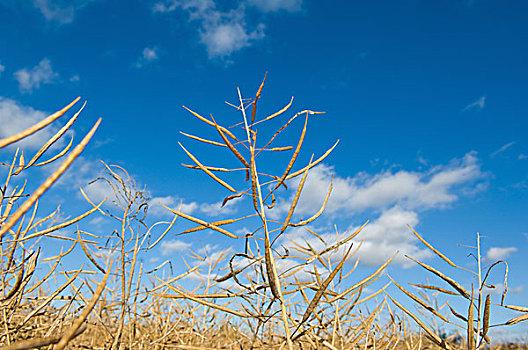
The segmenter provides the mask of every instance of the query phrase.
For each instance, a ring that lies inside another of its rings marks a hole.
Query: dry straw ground
[[[148,224],[149,200],[122,167],[106,165],[106,175],[95,180],[104,182],[115,193],[112,211],[82,193],[93,209],[65,222],[53,222],[56,211],[44,216],[38,210],[40,198],[74,162],[93,136],[101,121],[97,121],[90,132],[73,148],[73,138],[61,152],[50,156],[50,148],[72,127],[82,108],[31,158],[17,149],[13,157],[2,164],[6,178],[1,188],[0,217],[1,256],[0,341],[2,349],[63,348],[101,349],[360,349],[474,349],[492,346],[518,348],[523,345],[491,345],[490,328],[515,324],[528,319],[528,308],[504,304],[505,293],[495,302],[484,292],[492,286],[487,282],[491,272],[501,266],[505,267],[504,285],[507,286],[507,263],[499,261],[486,268],[481,267],[479,236],[475,247],[478,264],[477,271],[470,271],[454,263],[410,228],[410,232],[453,269],[467,270],[468,279],[460,283],[435,268],[410,258],[435,277],[436,285],[428,284],[407,286],[384,273],[394,256],[369,275],[357,276],[358,248],[351,240],[362,231],[338,233],[335,241],[327,242],[308,226],[323,213],[332,189],[331,182],[320,210],[304,221],[292,221],[308,172],[331,153],[338,143],[303,165],[297,165],[309,121],[319,113],[308,109],[294,114],[270,134],[269,127],[289,114],[292,102],[273,114],[258,120],[257,106],[264,84],[263,80],[254,98],[245,99],[238,90],[238,103],[232,105],[242,117],[241,123],[231,127],[222,126],[218,121],[187,109],[199,122],[217,134],[216,141],[181,133],[196,142],[223,149],[241,164],[238,168],[211,166],[180,144],[192,163],[183,165],[193,171],[203,172],[229,193],[223,204],[241,197],[249,198],[252,213],[241,217],[230,217],[212,222],[183,213],[179,208],[166,208],[173,221]],[[141,256],[175,233],[185,238],[205,230],[243,242],[244,249],[236,252],[228,251],[208,257],[190,251],[194,261],[183,274],[173,275],[164,263],[151,271],[144,270]],[[280,219],[268,217],[276,202],[276,195],[293,180],[299,183],[286,216]],[[10,145],[55,122],[77,103],[77,99],[68,106],[21,133],[0,141],[0,149]],[[307,243],[294,242],[288,247],[278,247],[278,239],[291,229],[302,229],[322,242],[322,250]],[[110,235],[82,230],[83,219],[91,215],[103,215],[116,224]],[[31,194],[21,175],[34,167],[52,167],[56,170]],[[260,168],[262,154],[277,154],[290,154],[279,174],[268,174]],[[273,145],[280,134],[292,128],[298,118],[303,123],[297,143],[289,146]],[[519,316],[499,324],[490,324],[490,315],[496,307],[519,311]],[[40,247],[52,242],[64,245],[60,254],[42,260]],[[80,266],[69,266],[64,262],[72,253],[86,256],[86,262]],[[173,232],[176,219],[193,222],[195,227],[182,232]],[[252,231],[242,236],[233,233],[231,224],[242,222]],[[467,306],[462,310],[454,310],[449,298],[464,300]],[[68,227],[77,233],[73,237],[56,233]],[[447,326],[458,331],[447,337],[439,331]],[[153,235],[153,227],[164,226],[162,234]],[[383,278],[387,280],[385,286],[372,290]],[[405,307],[412,299],[417,308]],[[447,298],[446,303],[438,303],[437,298]],[[468,281],[473,281],[472,288],[467,290]],[[195,284],[188,290],[189,281]]]

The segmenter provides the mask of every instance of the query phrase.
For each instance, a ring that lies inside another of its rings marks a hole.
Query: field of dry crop
[[[480,236],[474,249],[478,264],[475,272],[459,266],[410,227],[409,234],[413,234],[441,260],[442,266],[434,267],[410,257],[431,283],[410,285],[384,273],[394,256],[369,274],[363,275],[357,272],[359,245],[351,242],[361,232],[336,232],[336,239],[330,243],[309,227],[325,210],[333,185],[329,182],[324,204],[308,218],[296,220],[294,214],[310,170],[328,157],[339,142],[302,164],[298,161],[310,119],[320,112],[307,110],[291,113],[291,102],[272,115],[261,117],[257,108],[264,81],[253,98],[244,98],[238,90],[239,104],[233,106],[242,121],[234,126],[222,125],[222,121],[202,116],[188,108],[189,113],[216,135],[214,140],[184,133],[190,145],[179,144],[188,160],[189,173],[203,172],[227,193],[223,205],[246,196],[251,206],[247,215],[211,221],[186,214],[178,207],[166,207],[173,221],[150,223],[148,197],[121,166],[108,165],[104,176],[96,179],[112,189],[116,199],[111,211],[82,192],[92,209],[64,222],[52,221],[56,212],[40,213],[39,199],[71,165],[95,135],[100,119],[75,147],[72,139],[62,151],[50,155],[52,146],[66,134],[80,115],[82,108],[71,117],[58,132],[32,156],[16,150],[10,159],[3,159],[0,210],[0,262],[2,267],[0,302],[0,343],[3,349],[273,349],[428,349],[526,348],[525,344],[497,344],[491,337],[495,327],[509,327],[528,319],[528,307],[508,305],[505,301],[507,289],[496,299],[485,291],[490,287],[489,276],[501,274],[506,287],[509,267],[505,261],[498,261],[488,266],[481,265]],[[189,252],[193,262],[183,274],[172,274],[165,263],[149,271],[144,268],[141,256],[175,234],[189,239],[205,230],[242,242],[243,249],[205,257],[195,252]],[[0,149],[16,143],[52,123],[58,123],[79,99],[30,128],[0,141]],[[196,142],[222,150],[238,162],[238,167],[228,167],[194,153],[191,145]],[[270,217],[281,189],[288,189],[292,180],[299,182],[285,217]],[[318,246],[292,241],[290,245],[278,245],[278,239],[292,229],[304,230],[321,242]],[[25,174],[35,167],[51,167],[50,177],[29,194]],[[100,215],[114,222],[114,230],[109,234],[83,229],[85,218]],[[286,160],[278,173],[268,173],[258,160],[276,156]],[[501,308],[518,312],[516,317],[494,324],[490,321],[495,311]],[[43,259],[41,249],[49,242],[63,246],[59,255]],[[285,130],[299,134],[294,145],[275,144]],[[467,279],[459,282],[444,272],[450,269],[465,271]],[[192,222],[193,228],[180,232],[173,227],[177,219]],[[63,261],[75,254],[84,257],[84,261],[73,267]],[[231,229],[234,223],[243,223],[251,231],[242,235]],[[59,236],[58,231],[67,227],[75,229],[76,237]],[[153,226],[164,228],[160,234],[153,234]],[[451,299],[466,307],[451,307]],[[455,330],[448,335],[440,330],[446,328]]]

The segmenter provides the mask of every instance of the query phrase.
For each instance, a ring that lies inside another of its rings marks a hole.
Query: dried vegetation
[[[280,110],[262,119],[257,118],[257,106],[264,84],[263,80],[254,98],[245,100],[238,89],[238,102],[232,105],[242,117],[243,122],[228,128],[187,108],[194,117],[218,135],[215,141],[182,132],[186,137],[210,147],[220,147],[241,165],[235,168],[208,165],[185,146],[179,144],[192,163],[183,166],[207,175],[229,193],[222,205],[245,197],[251,211],[243,216],[211,221],[184,213],[180,208],[165,208],[172,216],[172,221],[149,224],[148,215],[149,199],[122,167],[106,165],[105,175],[95,180],[111,188],[114,200],[110,210],[103,202],[95,203],[82,191],[83,196],[92,208],[72,219],[57,223],[53,219],[59,210],[43,216],[38,210],[40,198],[70,166],[81,153],[96,131],[100,120],[75,148],[71,139],[64,149],[44,160],[56,142],[65,136],[81,112],[82,108],[27,162],[23,152],[17,149],[12,159],[3,165],[6,175],[0,194],[1,253],[0,342],[2,349],[62,348],[103,349],[353,349],[357,348],[408,349],[434,348],[471,350],[491,346],[490,332],[495,327],[513,325],[528,319],[528,308],[504,304],[506,289],[496,304],[485,291],[493,287],[488,281],[491,271],[501,266],[505,266],[504,283],[506,288],[508,265],[501,260],[484,269],[481,265],[479,236],[475,247],[478,266],[476,272],[460,267],[424,240],[413,228],[409,230],[451,268],[465,271],[469,277],[461,283],[433,267],[408,257],[437,278],[439,285],[424,284],[405,286],[384,273],[395,255],[370,274],[357,275],[359,245],[352,242],[364,226],[354,232],[337,233],[334,241],[328,242],[310,226],[324,211],[332,190],[331,182],[320,209],[307,219],[294,221],[294,214],[310,169],[322,162],[336,146],[337,142],[321,155],[300,166],[298,161],[310,119],[321,113],[307,110],[296,113],[265,139],[268,127],[288,114],[293,100]],[[206,256],[190,251],[193,261],[182,274],[174,274],[167,261],[149,272],[145,270],[141,256],[160,245],[167,236],[177,234],[187,238],[205,230],[242,242],[243,249]],[[53,123],[77,103],[78,99],[63,109],[21,133],[0,141],[1,149]],[[21,175],[33,168],[53,165],[56,170],[35,190],[29,193]],[[102,215],[115,224],[111,234],[84,231],[78,222],[90,215]],[[268,174],[262,169],[260,159],[276,153],[291,154],[278,174]],[[292,180],[296,181],[296,192],[284,216],[272,215],[279,194],[285,192]],[[279,135],[292,126],[298,118],[303,123],[297,143],[289,146],[273,145]],[[303,230],[321,242],[319,249],[306,242],[282,243],[289,230]],[[490,324],[490,316],[496,307],[513,310],[521,314],[505,323]],[[52,243],[64,245],[59,255],[42,259],[40,248]],[[176,219],[191,222],[195,227],[175,233]],[[63,263],[68,256],[85,257],[85,263],[79,266]],[[450,298],[462,300],[467,306],[458,312],[450,303]],[[246,235],[231,228],[242,223],[251,229]],[[441,333],[442,326],[457,330],[450,338]],[[58,231],[67,228],[75,232],[75,236],[61,235]],[[161,233],[153,235],[154,227],[163,226]],[[441,296],[448,299],[441,306],[438,300]],[[474,282],[467,290],[468,281]]]

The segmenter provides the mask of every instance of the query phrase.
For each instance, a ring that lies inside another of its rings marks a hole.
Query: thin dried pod
[[[305,121],[301,135],[299,141],[289,162],[283,174],[278,182],[275,186],[272,192],[279,188],[284,181],[285,181],[291,170],[297,158],[304,140],[307,128],[308,118],[309,114],[307,112],[306,116]],[[305,168],[309,169],[311,164],[310,164]]]
[[[341,261],[320,286],[319,290],[316,293],[312,299],[308,307],[302,317],[301,324],[306,322],[317,306],[325,291],[334,278],[337,274],[343,267],[347,259],[352,248],[352,245],[348,250],[343,257]]]
[[[266,79],[267,73],[268,72],[266,72],[263,80],[257,92],[252,104],[252,115],[251,124],[252,126],[255,120],[257,106],[257,102],[261,95],[262,90]]]
[[[429,271],[436,275],[445,281],[449,284],[463,296],[467,299],[470,299],[471,297],[468,291],[465,289],[457,282],[451,278],[448,277],[439,271],[432,267],[428,265],[418,261],[406,255],[406,257],[413,261],[417,263],[424,268]]]
[[[325,159],[333,150],[337,145],[339,142],[339,140],[337,140],[333,146],[329,149],[320,157],[310,165],[311,168],[315,167],[317,165]],[[300,175],[301,174],[305,171],[305,167],[301,169],[288,175],[285,180],[288,180]]]
[[[278,116],[282,114],[290,108],[293,102],[294,97],[292,97],[289,103],[284,107],[278,111],[267,117],[266,118],[256,122],[252,123],[253,126],[260,123],[265,122]],[[244,124],[244,122],[240,122],[230,127],[231,128]],[[235,106],[235,108],[240,109],[240,106]]]
[[[81,245],[83,251],[87,257],[92,263],[96,268],[104,274],[106,274],[106,272],[97,262],[90,253],[88,248],[84,245],[79,228],[77,226],[77,233],[78,241]]]
[[[69,143],[66,146],[62,151],[58,153],[54,156],[47,160],[37,163],[32,166],[37,167],[38,167],[46,165],[51,163],[62,157],[69,151],[73,144],[74,137],[72,133]]]
[[[203,166],[207,169],[211,171],[224,172],[230,172],[234,171],[247,170],[244,168],[239,168],[229,169],[225,168],[208,166]],[[185,167],[191,169],[200,170],[202,169],[198,166],[185,164],[182,163],[181,165]]]
[[[467,323],[468,321],[467,317],[464,316],[456,312],[456,310],[455,310],[448,304],[447,304],[451,312],[454,316]]]
[[[403,287],[393,280],[390,276],[391,275],[387,275],[391,280],[402,292],[408,296],[414,301],[424,308],[424,309],[428,311],[439,318],[443,321],[447,323],[451,323],[451,322],[431,306],[426,304],[423,300],[419,298],[403,288]]]
[[[58,140],[67,132],[76,120],[86,105],[86,100],[77,113],[75,113],[73,117],[51,138],[45,143],[27,164],[23,167],[19,168],[16,174],[20,173],[21,171],[30,167],[37,162],[44,153]]]
[[[528,320],[528,313],[527,313],[525,314],[524,314],[515,318],[511,319],[504,324],[505,325],[513,325],[518,323],[524,321]]]
[[[269,151],[274,152],[287,151],[293,149],[293,146],[283,146],[283,147],[265,148],[259,149],[255,149],[255,150],[260,152],[261,151]]]
[[[456,268],[466,271],[470,272],[474,274],[476,273],[470,270],[459,266],[454,263],[442,253],[435,248],[429,243],[422,238],[414,229],[414,228],[409,225],[408,226],[416,237],[425,245],[443,260],[450,265]]]
[[[242,237],[237,236],[230,232],[220,227],[213,224],[183,213],[179,211],[170,208],[166,206],[161,203],[161,205],[170,211],[177,215],[182,217],[183,218],[201,225],[209,229],[211,229],[232,238],[233,238],[237,239]]]
[[[227,147],[226,145],[219,142],[214,141],[205,139],[180,131],[181,134],[190,138],[207,144],[211,144],[217,146],[223,147]]]
[[[441,288],[436,286],[426,285],[415,284],[409,283],[411,285],[420,288],[425,289],[438,291],[445,294],[452,295],[459,295],[459,293],[458,293]]]
[[[215,124],[206,118],[191,110],[185,106],[181,106],[191,113],[196,117],[206,123],[211,126],[215,126],[213,125]],[[228,135],[233,139],[238,142],[240,141],[234,136],[236,135],[233,134],[227,129],[223,127],[220,127],[223,132]]]
[[[249,169],[249,164],[246,160],[240,153],[227,138],[221,129],[212,116],[211,117],[212,121],[213,119],[214,126],[218,133],[221,137],[225,145],[235,156],[246,168],[247,169]]]
[[[428,334],[432,341],[434,341],[436,344],[444,349],[451,349],[451,347],[441,338],[432,330],[416,316],[408,310],[395,300],[389,295],[386,296],[397,306],[408,315]]]
[[[271,210],[272,209],[273,209],[276,203],[276,201],[275,197],[273,193],[271,193],[271,195],[272,203],[269,205],[266,204],[267,208]]]
[[[260,213],[259,205],[258,201],[259,201],[257,186],[258,182],[258,176],[256,168],[255,153],[253,146],[251,146],[250,149],[251,154],[250,155],[250,165],[251,187],[251,193],[253,206],[256,212]],[[249,134],[248,132],[248,136],[249,138]]]
[[[297,223],[289,223],[289,226],[294,227],[304,226],[312,222],[318,218],[324,211],[328,202],[333,186],[333,175],[332,177],[330,187],[327,193],[324,201],[323,204],[319,210],[311,217],[305,220],[303,220]]]
[[[230,219],[217,221],[211,222],[211,224],[217,226],[221,226],[229,224],[257,215],[258,214],[252,214],[250,215],[235,219]],[[208,227],[201,225],[181,232],[176,235],[180,235],[194,232],[202,230],[209,228]]]
[[[93,208],[79,216],[78,216],[73,219],[66,221],[62,223],[43,230],[37,232],[33,234],[20,238],[24,241],[40,236],[47,235],[52,232],[62,229],[78,222],[86,217],[90,215],[94,212],[99,209],[106,200],[105,198],[103,201]]]
[[[216,279],[214,280],[217,282],[222,282],[227,280],[233,277],[244,270],[243,268],[238,268],[240,269],[233,270],[231,271],[227,274],[223,276]]]
[[[165,236],[170,230],[173,226],[175,222],[178,217],[178,215],[174,215],[174,217],[172,221],[170,222],[168,226],[156,241],[148,246],[145,250],[149,250],[155,247]],[[149,230],[150,232],[150,229]]]
[[[64,114],[74,105],[81,99],[78,96],[74,101],[62,109],[49,116],[43,120],[20,132],[14,135],[0,140],[0,149],[10,144],[20,140],[36,132],[50,124],[54,121],[59,118]]]
[[[190,294],[188,294],[172,286],[167,284],[163,281],[160,281],[164,284],[170,289],[175,292],[183,296],[187,299],[198,303],[208,307],[228,313],[232,314],[239,317],[246,318],[251,317],[251,316],[232,309],[226,307],[222,305],[218,305],[214,303],[204,300],[200,298],[197,298]],[[163,298],[170,298],[168,299],[178,298],[178,296],[170,295],[164,295],[152,294],[155,296]]]
[[[200,167],[200,169],[221,185],[230,191],[235,193],[239,193],[235,189],[225,182],[219,178],[210,171],[200,163],[196,157],[189,152],[179,141],[178,143],[180,146],[190,158],[194,161],[196,165]]]
[[[231,200],[236,198],[240,198],[243,194],[237,194],[233,195],[226,197],[223,201],[221,205],[221,207],[224,207],[227,202]]]
[[[502,307],[513,310],[523,312],[528,312],[528,307],[519,306],[511,305],[501,305]]]
[[[159,285],[148,292],[150,293],[156,291],[164,287],[166,285],[165,284],[169,284],[174,282],[180,279],[185,277],[199,269],[199,268],[201,265],[199,264],[181,274],[180,275],[173,278],[168,281],[164,281],[160,280],[156,275],[155,277],[162,282],[164,282],[164,284],[165,285]]]
[[[483,316],[483,321],[482,336],[484,339],[487,335],[489,328],[490,308],[490,302],[491,302],[490,298],[490,294],[487,294],[485,304]]]
[[[302,191],[308,174],[309,166],[313,159],[313,154],[310,160],[309,164],[305,171],[297,189],[296,193],[293,199],[287,215],[285,220],[282,226],[280,233],[281,234],[285,231],[289,224],[299,200]]]
[[[90,302],[84,309],[82,313],[75,321],[72,326],[62,337],[60,341],[54,349],[57,350],[61,350],[65,348],[71,339],[75,337],[77,332],[81,327],[84,322],[94,307],[105,288],[108,277],[110,273],[111,269],[112,262],[111,261],[103,280],[99,284]]]
[[[474,313],[474,309],[473,296],[472,294],[470,301],[468,310],[467,327],[467,346],[468,350],[475,350],[476,346],[476,343],[474,331],[474,319],[473,321]]]
[[[504,303],[505,296],[508,290],[507,283],[509,267],[506,261],[500,260],[494,263],[489,267],[485,276],[483,280],[482,281],[482,286],[480,286],[481,290],[484,285],[492,269],[497,265],[501,263],[503,263],[505,266],[504,288],[501,298],[501,307]]]
[[[81,153],[84,149],[97,129],[102,119],[99,119],[88,133],[83,139],[68,156],[56,171],[48,177],[44,183],[23,203],[8,221],[4,224],[0,230],[0,238],[2,238],[5,234],[20,218],[25,212],[31,208],[38,198],[48,190],[51,186],[66,170]]]

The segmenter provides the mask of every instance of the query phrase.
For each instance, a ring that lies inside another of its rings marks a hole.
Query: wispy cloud
[[[490,288],[486,286],[484,286],[483,291],[484,294],[497,295],[501,295],[505,292],[505,287],[503,283],[499,283],[497,284],[493,284],[494,288]],[[518,294],[523,292],[524,288],[523,286],[517,286],[512,288],[510,287],[507,288],[507,292],[510,294]]]
[[[18,82],[20,91],[24,93],[31,93],[35,89],[40,88],[41,84],[49,84],[54,82],[60,75],[52,69],[50,60],[44,57],[39,64],[35,66],[30,69],[24,68],[15,72],[14,75],[15,78]]]
[[[145,47],[142,52],[141,56],[136,60],[135,67],[137,68],[141,68],[150,63],[157,61],[159,58],[159,49],[156,47]]]
[[[186,214],[191,214],[195,212],[199,207],[198,203],[194,202],[186,203],[180,198],[176,196],[165,196],[163,197],[156,197],[152,198],[149,202],[149,213],[155,216],[160,217],[166,216],[171,214],[169,210],[164,207],[165,206],[171,208],[176,209]]]
[[[163,217],[172,214],[164,206],[178,210],[186,214],[191,214],[199,212],[208,216],[209,217],[215,217],[221,215],[229,215],[235,213],[238,209],[238,204],[242,199],[240,198],[234,199],[228,202],[222,207],[222,201],[211,203],[201,203],[194,201],[188,202],[177,196],[172,196],[168,196],[152,198],[149,203],[149,213],[157,217]]]
[[[2,97],[0,97],[0,138],[11,136],[31,126],[47,117],[47,113],[42,111],[36,110],[31,107],[25,106],[14,100]],[[51,138],[58,129],[53,125],[52,125],[16,143],[14,146],[33,149],[41,147],[45,142]]]
[[[5,70],[5,66],[0,63],[0,77]]]
[[[173,253],[185,251],[190,248],[192,244],[190,243],[185,242],[181,240],[174,239],[172,240],[165,240],[161,243],[160,248],[162,255],[165,256],[173,254]]]
[[[396,205],[406,209],[417,209],[424,210],[434,208],[442,208],[458,200],[459,195],[470,189],[479,188],[476,184],[487,176],[482,171],[475,153],[471,152],[460,159],[454,159],[449,164],[435,166],[421,172],[401,170],[396,172],[389,170],[372,175],[361,172],[352,177],[342,177],[336,174],[332,167],[325,165],[320,165],[310,171],[295,214],[304,215],[316,212],[322,203],[333,177],[333,190],[326,208],[326,213],[335,215],[350,212],[361,212],[368,209],[381,211]],[[270,211],[270,215],[275,216],[288,211],[292,198],[285,201],[279,201],[274,209]],[[298,181],[292,185],[295,189],[298,185]]]
[[[524,154],[519,154],[518,159],[521,160],[528,159],[528,155]]]
[[[490,154],[490,157],[493,158],[498,155],[498,154],[503,152],[508,149],[516,143],[514,142],[510,142],[502,146],[498,149]]]
[[[40,11],[47,21],[56,22],[60,24],[65,24],[70,23],[73,21],[77,11],[89,3],[95,0],[33,0],[34,7]]]
[[[486,254],[484,260],[488,262],[494,262],[500,260],[506,259],[512,253],[517,251],[517,247],[491,247]]]
[[[360,265],[371,266],[381,265],[397,252],[399,252],[393,263],[406,267],[412,266],[412,262],[404,256],[408,255],[418,259],[425,259],[432,256],[431,251],[420,247],[418,239],[414,236],[407,225],[415,227],[419,224],[418,214],[413,211],[401,209],[398,205],[384,211],[374,220],[368,224],[355,239],[343,245],[332,255],[332,259],[340,259],[352,243],[356,247],[361,246],[356,257],[359,257]],[[303,229],[293,229],[286,233],[279,243],[287,247],[292,245],[291,241],[302,245],[306,241],[315,251],[321,251],[330,246],[337,243],[338,239],[332,229],[309,227],[312,231],[317,232],[320,238],[313,236]],[[356,225],[351,225],[346,232],[351,233],[360,228]]]
[[[291,11],[291,12],[300,10],[302,6],[302,0],[248,0],[247,2],[252,5],[258,8],[264,12],[273,12],[282,10]]]
[[[359,254],[361,264],[372,266],[381,264],[389,258],[397,251],[401,253],[395,262],[407,268],[411,263],[403,257],[405,253],[421,260],[430,256],[430,252],[421,248],[419,242],[406,225],[417,227],[420,213],[427,210],[444,208],[455,202],[470,189],[479,188],[479,184],[485,183],[486,175],[481,169],[475,153],[471,152],[461,158],[452,160],[449,164],[433,166],[423,171],[385,171],[372,175],[365,173],[359,173],[352,177],[342,177],[336,174],[332,166],[320,165],[309,172],[293,221],[296,221],[295,216],[306,218],[316,212],[322,204],[333,176],[333,190],[325,211],[330,218],[338,216],[342,220],[353,216],[349,213],[359,214],[367,211],[376,218],[365,227],[360,237],[363,241]],[[305,230],[292,230],[284,236],[297,242],[309,240],[310,245],[317,245],[317,239],[312,240]],[[269,211],[270,217],[276,218],[288,211],[292,198],[286,201],[279,201],[274,209]],[[320,234],[326,240],[335,240],[335,232]],[[349,233],[355,231],[359,226],[353,224],[348,229]],[[299,183],[292,183],[294,193]],[[323,216],[320,222],[329,222]],[[359,244],[359,239],[353,244]]]
[[[166,13],[175,11],[179,9],[188,13],[190,21],[199,23],[199,34],[201,43],[205,45],[208,53],[209,58],[226,57],[237,51],[249,46],[265,37],[265,24],[260,21],[255,22],[255,24],[250,26],[246,20],[246,11],[247,7],[252,6],[258,9],[262,12],[273,12],[281,10],[292,11],[301,10],[302,0],[273,0],[269,1],[257,0],[249,0],[243,1],[235,8],[223,11],[218,9],[214,1],[210,0],[167,0],[156,3],[153,7],[153,11],[159,13]]]
[[[486,99],[486,98],[487,97],[483,96],[478,99],[478,100],[471,103],[464,107],[462,111],[475,110],[479,110],[479,111],[483,109],[485,105]]]

